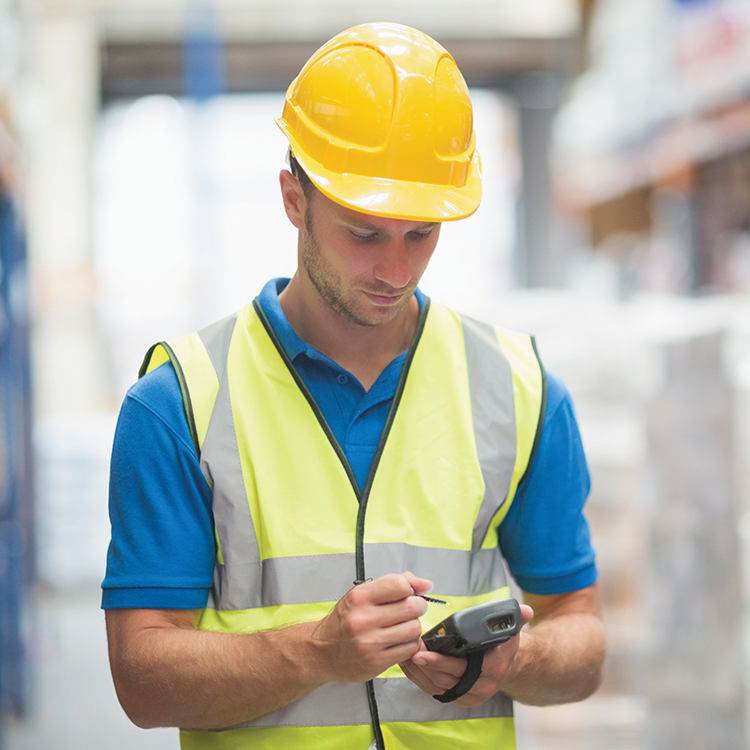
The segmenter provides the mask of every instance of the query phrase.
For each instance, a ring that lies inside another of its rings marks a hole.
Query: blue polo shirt
[[[132,607],[190,609],[204,609],[212,583],[215,552],[211,492],[201,472],[184,415],[178,382],[172,366],[165,364],[143,377],[128,391],[120,413],[113,448],[110,478],[110,514],[112,529],[102,601],[103,608]],[[542,433],[535,458],[499,530],[499,543],[512,575],[523,590],[537,594],[557,594],[591,585],[597,578],[595,558],[583,509],[589,490],[589,475],[570,396],[561,381],[548,375],[548,395]],[[353,375],[302,340],[287,321],[277,297],[289,280],[275,278],[264,287],[258,299],[279,341],[317,403],[350,464],[361,488],[364,484],[398,384],[406,353],[394,359],[367,392]],[[425,296],[417,289],[416,296],[421,308]]]

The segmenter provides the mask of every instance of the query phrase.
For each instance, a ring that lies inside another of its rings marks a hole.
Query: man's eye
[[[373,233],[360,233],[351,231],[351,236],[357,241],[361,242],[365,242],[372,241],[377,235]]]

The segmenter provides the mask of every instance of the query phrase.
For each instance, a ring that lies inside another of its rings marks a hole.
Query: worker
[[[292,279],[273,279],[243,310],[196,333],[153,346],[122,406],[113,449],[110,494],[112,534],[103,594],[112,673],[119,700],[132,721],[142,727],[180,727],[181,748],[413,749],[516,748],[512,701],[547,705],[584,699],[599,685],[605,650],[594,553],[583,509],[590,482],[570,397],[560,381],[544,372],[531,337],[478,322],[429,300],[417,285],[436,248],[442,223],[470,216],[481,202],[481,174],[468,89],[451,55],[429,36],[403,25],[379,23],[357,26],[334,37],[312,56],[289,88],[278,124],[289,140],[289,168],[279,173],[282,206],[298,234],[298,266]],[[420,635],[451,612],[511,596],[505,564],[521,590],[523,631],[485,653],[480,673],[467,680],[467,659],[426,650]]]

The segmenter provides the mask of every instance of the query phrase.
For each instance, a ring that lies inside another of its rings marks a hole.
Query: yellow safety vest
[[[496,531],[533,456],[544,412],[545,377],[530,336],[489,327],[426,300],[385,428],[364,488],[360,491],[349,464],[310,393],[282,350],[257,300],[237,314],[188,337],[155,345],[146,356],[141,375],[170,359],[180,382],[188,421],[204,474],[212,488],[217,549],[214,584],[199,627],[212,631],[253,632],[323,618],[356,580],[408,570],[435,583],[435,595],[449,601],[449,607],[432,607],[422,620],[425,629],[452,611],[510,595]],[[502,693],[471,709],[438,702],[418,689],[396,665],[368,684],[329,683],[283,709],[244,724],[219,731],[181,730],[181,748],[368,750],[378,732],[386,750],[434,750],[459,748],[515,749],[512,702]]]

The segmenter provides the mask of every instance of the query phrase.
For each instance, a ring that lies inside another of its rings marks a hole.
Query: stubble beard
[[[387,312],[391,313],[374,319],[365,317],[346,296],[339,278],[324,258],[313,227],[312,218],[308,210],[305,220],[306,231],[301,240],[301,260],[307,275],[320,296],[335,312],[349,322],[363,326],[374,327],[390,323],[400,315],[409,303],[412,294],[405,294],[403,299]],[[387,285],[376,285],[366,290],[371,293],[387,295],[393,293],[393,288]]]

